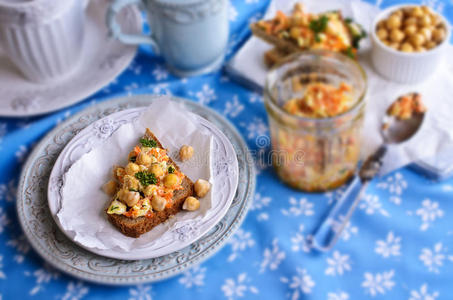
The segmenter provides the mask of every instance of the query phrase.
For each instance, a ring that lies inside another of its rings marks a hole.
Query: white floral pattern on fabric
[[[196,93],[195,95],[198,100],[200,104],[208,104],[217,99],[216,93],[215,92],[208,84],[204,84],[201,90],[197,92]]]
[[[347,271],[351,271],[350,259],[350,255],[343,255],[338,251],[334,251],[333,256],[329,258],[326,259],[328,266],[325,270],[325,274],[330,276],[343,275],[343,273]]]
[[[239,298],[243,298],[248,293],[258,294],[259,290],[254,286],[249,284],[251,280],[248,278],[246,273],[242,273],[238,275],[237,280],[231,278],[227,278],[221,288],[223,292],[225,297],[229,300],[234,300]]]
[[[204,285],[204,280],[205,276],[206,268],[205,268],[198,265],[194,267],[183,273],[183,274],[178,280],[180,284],[182,284],[185,288],[200,287]]]
[[[0,200],[5,200],[8,202],[12,202],[14,201],[16,197],[16,193],[17,189],[15,180],[13,179],[12,179],[7,183],[9,184],[0,184]]]
[[[308,273],[306,269],[296,268],[296,275],[293,275],[291,278],[283,277],[280,278],[281,282],[286,283],[291,291],[287,296],[292,300],[298,300],[301,294],[311,294],[312,290],[316,284]]]
[[[155,69],[152,72],[152,74],[156,80],[160,81],[161,80],[167,79],[169,75],[169,73],[167,69],[160,65],[156,65]]]
[[[439,218],[443,217],[444,213],[439,207],[439,203],[434,201],[432,201],[429,199],[424,199],[422,202],[422,207],[421,207],[416,211],[416,215],[420,216],[422,223],[420,227],[421,232],[422,231],[426,231],[432,224],[437,218]]]
[[[348,221],[341,234],[341,239],[345,241],[348,241],[353,235],[357,235],[358,233],[358,227],[356,226],[351,225],[351,221]],[[344,221],[345,217],[344,215],[340,215],[338,220],[330,220],[333,232],[337,232],[340,230],[342,222]]]
[[[376,186],[381,189],[386,190],[392,195],[389,197],[389,201],[392,202],[397,205],[400,205],[402,201],[401,196],[403,193],[406,188],[407,190],[408,184],[406,180],[405,180],[403,176],[400,172],[396,172],[394,175],[388,176],[384,180],[379,182]]]
[[[23,263],[25,256],[29,251],[30,249],[30,245],[24,234],[21,234],[20,236],[14,239],[8,240],[7,245],[12,247],[16,249],[16,253],[14,256],[14,260],[19,264]]]
[[[413,290],[410,292],[410,296],[409,300],[434,300],[439,296],[439,292],[435,291],[431,293],[428,292],[428,286],[426,283],[422,285],[419,290]]]
[[[386,272],[373,274],[368,272],[367,271],[364,275],[365,280],[362,282],[362,286],[370,295],[374,297],[378,294],[384,294],[392,289],[395,284],[396,283],[392,280],[394,275],[394,269]]]
[[[255,242],[252,237],[250,232],[246,232],[242,229],[238,229],[228,242],[229,245],[231,245],[232,252],[228,258],[228,262],[232,262],[239,256],[239,252],[242,251],[246,250],[246,249],[254,246]]]
[[[438,273],[439,273],[440,269],[443,265],[444,261],[447,257],[447,248],[440,242],[436,243],[432,249],[428,248],[423,248],[419,257],[419,258],[428,269],[429,272]]]
[[[128,300],[152,300],[152,295],[151,297],[152,289],[151,285],[146,285],[140,284],[133,288],[130,288],[129,291],[129,296]]]
[[[43,267],[38,269],[31,273],[32,272],[25,271],[25,275],[31,277],[32,275],[35,279],[35,285],[29,292],[30,295],[35,295],[44,289],[44,286],[54,280],[60,277],[60,273],[59,273],[46,263],[45,263]]]
[[[0,233],[4,233],[3,232],[6,227],[10,222],[10,219],[9,219],[7,214],[5,210],[4,212],[2,207],[0,207]]]
[[[89,288],[82,283],[84,282],[78,281],[75,283],[72,281],[70,281],[67,286],[66,293],[59,299],[64,300],[79,300],[83,298],[88,292]]]
[[[250,211],[258,211],[262,210],[267,207],[268,207],[272,200],[272,198],[263,196],[259,193],[255,193],[254,199],[250,207]],[[266,221],[270,218],[267,212],[260,212],[257,216],[257,220],[260,221]]]
[[[376,195],[366,194],[361,201],[359,205],[359,208],[365,211],[365,213],[369,215],[373,215],[376,212],[386,217],[390,216],[388,212],[384,209],[383,210],[382,205],[379,199],[379,196]]]
[[[260,136],[265,136],[269,133],[269,129],[267,125],[262,118],[256,117],[249,123],[243,123],[245,122],[240,123],[241,127],[245,128],[248,133],[247,136],[248,139],[253,139]]]
[[[227,3],[231,3],[229,5],[229,10],[228,14],[229,18],[230,21],[233,22],[237,20],[238,14],[237,10],[234,5],[230,2]]]
[[[259,272],[261,273],[265,272],[267,268],[272,271],[276,270],[281,262],[285,259],[286,255],[284,251],[281,251],[278,245],[278,240],[277,238],[272,241],[272,248],[266,248],[264,251],[263,255],[263,259],[260,265],[260,269]]]
[[[15,153],[15,155],[19,163],[25,162],[24,161],[25,159],[28,151],[27,147],[24,145],[20,145],[18,150]]]
[[[306,198],[300,198],[298,201],[295,197],[290,197],[289,201],[290,207],[289,209],[282,209],[281,211],[283,215],[288,216],[299,216],[301,215],[310,216],[314,215],[314,209],[313,211],[314,204],[311,202]]]
[[[244,105],[243,105],[239,102],[238,95],[234,95],[232,100],[226,102],[225,104],[225,108],[223,112],[223,115],[233,118],[237,117],[243,110],[244,109]]]
[[[312,235],[310,234],[304,235],[304,226],[305,225],[301,224],[298,231],[295,235],[291,236],[291,243],[292,245],[291,250],[295,252],[300,252],[298,251],[306,252],[306,253],[310,252],[311,248]]]
[[[4,256],[0,255],[0,279],[6,279],[6,275],[3,271],[3,257]]]
[[[349,294],[345,292],[341,291],[340,292],[332,293],[328,293],[327,298],[327,300],[349,300]]]
[[[400,256],[401,254],[400,249],[401,251],[401,237],[399,237],[395,236],[391,230],[387,235],[386,240],[380,240],[376,241],[376,243],[375,252],[385,258],[387,258],[393,256]]]

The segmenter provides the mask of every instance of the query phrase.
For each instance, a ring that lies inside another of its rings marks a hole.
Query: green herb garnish
[[[356,57],[356,56],[353,51],[353,48],[352,47],[348,47],[344,52],[344,54],[353,59],[357,58]]]
[[[319,18],[310,22],[309,27],[315,34],[315,39],[317,42],[321,42],[320,41],[319,33],[321,33],[325,31],[329,20],[327,16],[324,15]]]
[[[157,179],[155,175],[152,173],[142,171],[140,172],[135,173],[135,177],[139,180],[141,184],[145,187],[151,184],[155,184],[157,183]]]
[[[136,156],[133,156],[129,158],[129,161],[135,163],[136,161]]]
[[[171,174],[175,172],[175,168],[171,166],[168,168],[168,173],[170,173]]]
[[[114,206],[110,208],[110,211],[113,211],[119,208],[118,206]]]
[[[140,138],[140,143],[145,147],[155,147],[157,146],[157,142],[155,140],[143,138],[141,140]]]
[[[134,192],[139,192],[139,190],[131,188],[129,188],[129,191]]]

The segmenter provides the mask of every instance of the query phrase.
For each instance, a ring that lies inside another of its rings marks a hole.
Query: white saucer
[[[225,215],[230,207],[237,190],[239,178],[239,173],[237,156],[233,146],[223,132],[210,122],[196,114],[199,126],[206,128],[213,136],[211,164],[211,173],[213,181],[213,192],[211,207],[203,217],[178,221],[172,225],[161,224],[153,230],[158,230],[158,235],[150,242],[129,252],[122,250],[117,247],[109,249],[100,249],[87,246],[74,240],[75,233],[64,229],[61,225],[57,216],[62,202],[62,196],[61,189],[63,185],[63,176],[79,158],[101,144],[122,125],[136,120],[146,107],[120,111],[107,116],[89,125],[77,134],[65,147],[56,161],[50,175],[47,195],[50,212],[59,228],[75,243],[91,252],[103,256],[125,260],[138,260],[159,257],[180,250],[196,241],[214,227]],[[108,222],[106,217],[104,222]]]
[[[0,102],[0,116],[7,117],[21,117],[38,115],[55,111],[79,102],[97,91],[117,77],[130,63],[134,57],[137,47],[123,44],[108,37],[108,32],[105,22],[105,13],[111,1],[105,0],[91,1],[87,9],[87,15],[85,27],[85,35],[81,59],[73,72],[59,81],[53,83],[39,84],[28,81],[2,53],[0,53],[0,94],[2,98]],[[141,32],[142,24],[140,12],[134,6],[127,6],[118,17],[118,21],[122,26],[124,32],[131,33]]]

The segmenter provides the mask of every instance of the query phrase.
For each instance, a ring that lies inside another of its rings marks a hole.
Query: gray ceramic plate
[[[184,101],[187,109],[203,117],[218,127],[230,140],[236,152],[239,165],[239,184],[234,200],[225,217],[205,235],[197,241],[183,249],[161,257],[146,260],[130,261],[118,260],[97,255],[90,252],[76,245],[61,232],[55,223],[49,211],[47,200],[47,189],[50,172],[58,156],[66,144],[80,131],[91,123],[115,112],[130,108],[146,106],[155,98],[149,95],[139,95],[109,101],[87,109],[67,120],[49,133],[34,149],[23,168],[18,189],[17,202],[17,209],[20,223],[26,235],[34,248],[42,257],[58,269],[81,279],[105,284],[126,285],[158,281],[178,274],[193,265],[201,263],[219,250],[243,221],[254,192],[255,180],[253,161],[243,140],[233,126],[221,116],[213,111],[196,103],[179,98],[172,98],[176,101]]]

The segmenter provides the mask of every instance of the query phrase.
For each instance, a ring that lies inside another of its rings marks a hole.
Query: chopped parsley
[[[149,148],[156,147],[157,147],[157,142],[155,140],[143,138],[141,140],[140,138],[140,143],[145,147],[151,147]]]
[[[357,58],[356,57],[355,52],[354,54],[353,49],[354,48],[351,47],[347,48],[344,52],[344,54],[353,59]]]
[[[110,211],[113,211],[119,208],[118,206],[112,206],[110,209]]]
[[[140,172],[135,173],[135,177],[139,180],[141,184],[145,187],[151,184],[155,184],[157,183],[157,179],[155,175],[152,173],[142,171]]]
[[[133,156],[129,158],[129,161],[135,163],[136,162],[136,158],[138,157],[135,156]]]
[[[168,169],[168,173],[172,174],[173,173],[175,172],[175,168],[172,166],[171,165]]]
[[[309,27],[315,34],[315,39],[318,43],[319,42],[321,41],[319,35],[319,33],[321,33],[325,31],[329,20],[327,16],[324,15],[319,18],[315,20],[310,21]]]

